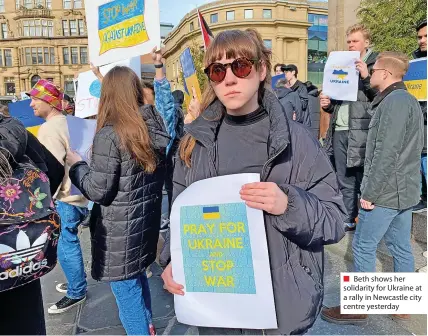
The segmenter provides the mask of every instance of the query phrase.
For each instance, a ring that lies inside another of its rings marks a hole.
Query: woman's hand
[[[67,151],[66,158],[66,162],[70,167],[76,163],[80,161],[82,161],[82,157],[76,152],[70,149]]]
[[[90,62],[90,67],[93,73],[98,79],[101,83],[103,79],[103,76],[100,71],[98,66],[96,66],[91,63]]]
[[[331,103],[330,97],[325,95],[322,92],[320,95],[320,104],[321,108],[326,109],[324,108],[328,108],[328,107]]]
[[[192,89],[192,98],[189,104],[188,108],[188,112],[193,118],[194,119],[198,118],[201,113],[201,105],[197,97],[196,89],[193,86]]]
[[[355,62],[356,66],[356,68],[359,72],[362,79],[366,79],[369,75],[369,73],[368,68],[366,63],[360,59]]]
[[[164,282],[164,288],[171,293],[174,294],[183,296],[184,294],[183,290],[181,290],[185,287],[181,285],[176,283],[173,278],[172,271],[172,264],[170,263],[165,269],[161,276]]]
[[[250,183],[243,186],[240,192],[241,198],[246,201],[246,205],[252,208],[261,210],[265,211],[270,214],[275,215],[280,215],[284,214],[287,209],[288,205],[288,196],[280,189],[276,183],[268,182],[258,182],[254,183]]]
[[[156,46],[152,49],[151,54],[151,55],[153,62],[154,65],[158,65],[162,64],[162,56],[163,58],[162,52],[163,50],[158,51],[160,52],[155,51],[157,50],[157,46]]]

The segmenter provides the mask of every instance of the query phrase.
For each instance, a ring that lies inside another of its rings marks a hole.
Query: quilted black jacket
[[[165,175],[165,153],[169,139],[162,119],[152,106],[144,105],[141,109],[145,121],[148,127],[150,136],[158,157],[158,165],[154,173],[148,175],[136,162],[128,151],[124,150],[112,126],[106,126],[96,133],[93,144],[90,166],[85,162],[78,162],[71,167],[69,176],[72,182],[83,194],[87,198],[98,204],[100,208],[100,214],[91,220],[92,262],[92,277],[97,280],[115,281],[128,279],[135,275],[140,273],[155,260],[159,232],[161,212],[162,191]]]

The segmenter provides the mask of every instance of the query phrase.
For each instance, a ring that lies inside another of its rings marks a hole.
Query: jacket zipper
[[[287,143],[272,157],[264,164],[261,175],[261,181],[264,182],[266,180],[267,176],[265,176],[266,169],[269,164],[274,160],[287,148],[288,144],[289,143]]]

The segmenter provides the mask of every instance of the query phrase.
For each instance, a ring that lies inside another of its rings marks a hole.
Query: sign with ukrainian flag
[[[417,59],[409,61],[409,68],[406,74],[403,79],[409,93],[410,93],[420,101],[427,101],[427,57],[423,58]]]
[[[277,326],[263,213],[262,211],[250,208],[240,198],[239,192],[243,184],[261,181],[258,174],[237,174],[210,178],[193,183],[176,198],[171,211],[171,252],[174,280],[184,286],[185,296],[175,296],[175,310],[178,321],[185,324],[212,327],[260,329],[275,329]]]
[[[44,119],[34,116],[34,110],[30,107],[31,99],[25,99],[27,100],[16,101],[18,102],[8,104],[9,112],[11,116],[21,121],[26,128],[30,132],[37,137],[37,134],[40,127],[44,122]]]
[[[160,46],[160,33],[159,10],[158,0],[115,0],[111,1],[101,0],[93,0],[85,2],[88,32],[88,41],[90,57],[90,61],[97,66],[103,65],[149,53],[155,46]]]
[[[196,69],[194,65],[193,58],[191,54],[190,48],[186,48],[180,56],[180,61],[183,73],[184,80],[183,82],[184,86],[185,100],[186,106],[187,108],[193,95],[196,94],[196,98],[201,102],[201,92],[199,82],[197,78]]]

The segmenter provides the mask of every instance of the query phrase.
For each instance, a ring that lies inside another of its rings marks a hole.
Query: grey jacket
[[[419,202],[420,194],[420,155],[423,145],[423,133],[424,129],[421,109],[417,100],[407,92],[404,83],[400,82],[392,85],[376,97],[372,105],[372,112],[373,116],[369,126],[370,130],[368,135],[366,156],[364,168],[364,175],[361,187],[362,198],[379,206],[401,210],[410,208]]]
[[[310,128],[310,120],[308,111],[303,111],[301,101],[297,93],[288,88],[283,87],[276,89],[276,93],[279,100],[284,109],[285,113],[289,120],[293,120],[293,113],[296,113],[296,119],[295,121],[300,123]]]
[[[349,130],[347,156],[347,167],[360,167],[364,165],[367,138],[371,116],[369,112],[371,103],[378,92],[370,87],[370,75],[364,79],[360,78],[357,98],[357,102],[350,102],[349,109]],[[324,144],[326,151],[331,155],[333,154],[332,145],[332,141],[339,109],[342,101],[336,100],[332,100],[331,105],[324,110],[332,115]],[[366,63],[370,71],[376,61],[377,53],[372,53],[369,57]]]
[[[323,257],[324,245],[336,243],[344,236],[343,221],[345,210],[335,173],[328,158],[308,129],[298,123],[288,120],[279,101],[271,91],[266,90],[261,102],[269,115],[270,123],[268,158],[261,175],[261,181],[275,182],[289,197],[288,208],[284,215],[276,216],[265,213],[265,221],[275,302],[279,329],[282,334],[301,334],[313,325],[321,309],[323,297]],[[197,119],[185,129],[197,140],[191,159],[191,168],[187,167],[181,159],[177,158],[174,175],[174,186],[173,195],[174,199],[191,184],[197,181],[217,176],[218,167],[216,158],[218,129],[224,114],[224,106],[217,100]]]

